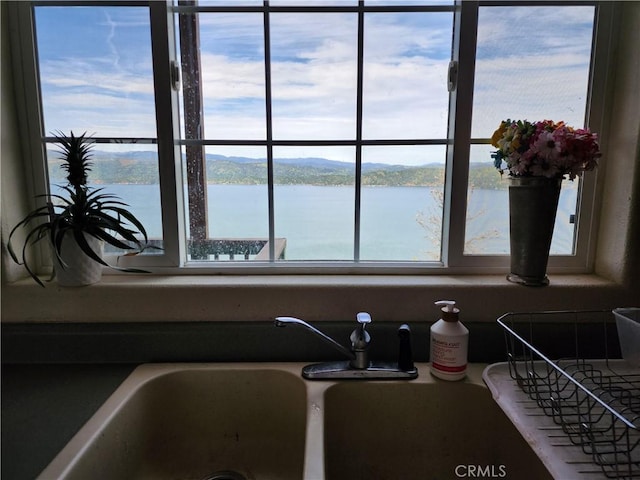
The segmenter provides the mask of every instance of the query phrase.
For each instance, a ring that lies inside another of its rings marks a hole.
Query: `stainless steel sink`
[[[389,479],[418,480],[443,478],[533,478],[540,479],[551,478],[542,463],[493,400],[488,390],[483,385],[463,382],[445,382],[434,380],[427,374],[421,376],[421,382],[403,383],[344,383],[333,385],[326,391],[324,423],[325,439],[325,477],[332,480],[375,479]]]
[[[185,479],[201,480],[213,477],[220,472],[235,472],[249,479],[259,478],[299,480],[303,477],[307,402],[304,381],[292,372],[270,368],[215,365],[203,366],[185,364],[181,366],[161,365],[145,365],[136,370],[113,395],[39,478],[49,480],[56,478],[87,480],[92,479]]]

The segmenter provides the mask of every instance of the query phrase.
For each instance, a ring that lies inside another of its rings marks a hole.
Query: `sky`
[[[37,6],[36,11],[37,39],[46,134],[56,131],[88,132],[99,137],[156,137],[149,16],[144,7],[67,7]],[[471,137],[487,138],[504,118],[553,119],[581,127],[584,120],[593,17],[593,7],[575,6],[567,7],[484,7],[480,9]],[[363,110],[363,139],[446,138],[449,97],[446,87],[447,67],[451,56],[452,12],[409,13],[373,13],[365,15]],[[310,14],[271,13],[273,132],[275,139],[345,140],[355,138],[357,17],[354,13],[324,13],[309,22]],[[246,15],[202,13],[200,25],[205,134],[207,138],[265,139],[265,85],[262,13]],[[365,148],[364,161],[397,163],[410,165],[445,161],[443,146]],[[275,154],[292,157],[311,156],[354,162],[354,148],[282,147]],[[264,148],[216,148],[217,153],[264,157]],[[126,148],[149,149],[149,145]]]

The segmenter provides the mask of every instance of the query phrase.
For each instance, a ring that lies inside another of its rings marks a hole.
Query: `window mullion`
[[[463,254],[464,250],[468,176],[471,129],[478,9],[478,2],[466,1],[458,1],[454,14],[454,31],[452,60],[457,62],[457,79],[450,97],[447,161],[445,173],[445,190],[443,216],[442,245],[442,260],[445,266],[457,267],[464,264]]]
[[[178,122],[179,117],[177,93],[173,91],[171,69],[175,54],[175,41],[173,33],[173,15],[167,9],[167,4],[163,2],[150,2],[150,13],[154,84],[156,111],[156,120],[160,187],[162,208],[163,256],[154,255],[148,258],[160,257],[160,264],[170,266],[182,266],[186,254],[185,235],[180,233],[185,231],[184,225],[183,200],[180,162],[175,160],[180,158],[180,148],[177,141],[179,137]]]
[[[263,30],[264,34],[264,43],[265,89],[266,141],[267,155],[267,190],[268,200],[269,258],[270,262],[276,262],[275,245],[275,225],[274,202],[274,178],[273,153],[272,103],[271,76],[271,65],[270,16],[267,8],[263,14],[264,24]],[[269,2],[265,0],[264,4],[266,8]]]
[[[361,218],[361,191],[362,157],[363,93],[363,75],[364,53],[364,2],[360,0],[358,13],[357,66],[356,133],[355,172],[354,221],[354,261],[359,263],[360,257],[360,240]]]

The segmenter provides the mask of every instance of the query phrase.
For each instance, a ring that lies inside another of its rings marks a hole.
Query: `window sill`
[[[3,286],[2,323],[71,322],[117,322],[270,321],[275,315],[295,315],[310,321],[342,321],[352,319],[358,311],[368,310],[375,320],[396,322],[435,321],[438,313],[432,302],[443,299],[455,299],[461,307],[466,322],[492,322],[501,314],[510,311],[531,311],[569,309],[607,309],[635,302],[631,292],[616,283],[596,275],[551,275],[551,286],[540,288],[524,287],[506,282],[504,275],[408,275],[357,275],[169,276],[105,275],[101,283],[89,287],[75,288],[62,288],[53,283],[43,289],[27,279]]]

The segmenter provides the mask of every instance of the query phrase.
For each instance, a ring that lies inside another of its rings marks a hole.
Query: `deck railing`
[[[269,261],[269,253],[270,247],[268,239],[256,238],[225,238],[217,239],[207,238],[209,239],[197,240],[189,239],[187,246],[189,259],[195,261],[229,261],[240,260]],[[286,238],[274,238],[274,256],[276,260],[285,260]],[[119,254],[123,251],[114,248],[109,245],[105,245],[105,253],[110,254]],[[162,240],[158,239],[149,239],[149,245],[162,249]],[[149,250],[149,253],[157,252],[161,252],[161,250]]]
[[[226,260],[237,260],[239,259],[261,261],[269,261],[269,243],[268,239],[248,239],[207,239],[195,241],[190,239],[188,246],[191,260],[211,260],[215,261]],[[274,256],[276,260],[283,260],[285,257],[286,243],[286,238],[275,238],[275,243]]]

